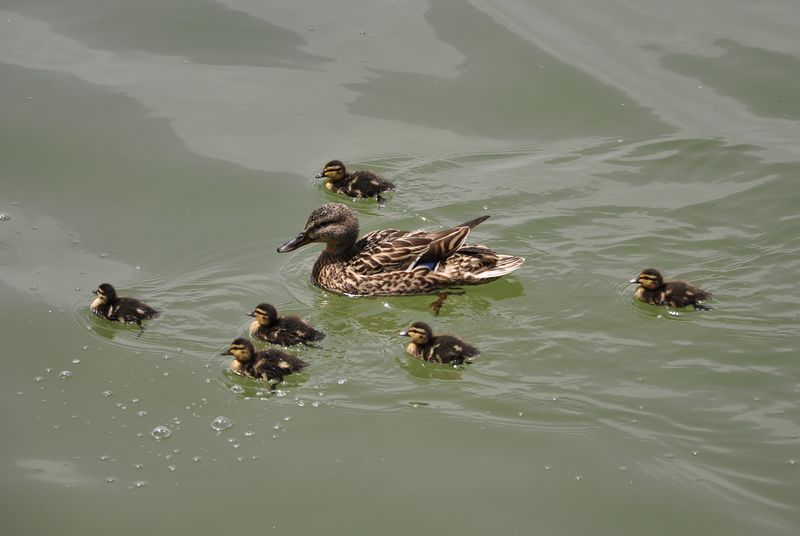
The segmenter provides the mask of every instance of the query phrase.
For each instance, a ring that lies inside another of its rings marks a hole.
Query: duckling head
[[[644,288],[648,290],[654,290],[662,286],[664,281],[662,276],[658,270],[651,268],[643,269],[637,277],[629,281],[629,284],[633,284],[637,283]]]
[[[277,252],[290,252],[312,242],[322,242],[326,244],[328,252],[337,253],[350,247],[358,239],[359,226],[358,221],[350,208],[343,204],[337,203],[326,203],[314,210],[309,217],[303,231],[294,238],[278,247]]]
[[[338,160],[333,160],[326,163],[323,169],[314,178],[320,178],[324,177],[328,179],[329,182],[335,182],[343,179],[346,175],[346,169],[344,164]]]
[[[117,299],[117,295],[115,289],[112,285],[107,283],[103,283],[94,291],[91,292],[96,295],[101,304],[113,302]]]
[[[433,336],[432,328],[427,323],[421,322],[415,322],[405,330],[401,331],[399,334],[403,336],[408,336],[414,344],[421,345],[427,344]]]
[[[253,344],[248,340],[244,338],[236,338],[230,345],[229,349],[220,355],[232,355],[236,361],[244,363],[253,358],[255,351]]]
[[[247,315],[255,318],[259,325],[267,327],[276,321],[278,317],[275,307],[267,303],[261,303],[255,307],[255,309]]]

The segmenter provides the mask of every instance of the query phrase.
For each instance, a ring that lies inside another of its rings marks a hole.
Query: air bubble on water
[[[237,394],[241,394],[246,390],[241,385],[235,384],[229,389],[233,392]]]
[[[142,469],[144,467],[143,464],[139,463],[138,463],[134,465],[134,468],[138,470]]]
[[[287,422],[291,420],[293,418],[290,416],[286,416],[282,418],[284,419],[283,420]]]
[[[305,402],[301,400],[300,401],[299,400],[297,404],[299,407],[303,407],[305,406]]]
[[[160,440],[168,438],[172,433],[171,429],[163,425],[159,425],[152,430],[151,434],[155,439]]]
[[[68,379],[73,376],[73,373],[72,372],[68,370],[64,370],[59,373],[59,377],[62,379]]]
[[[100,461],[113,461],[112,457],[108,455],[101,455],[99,458]]]
[[[669,459],[673,459],[675,457],[673,453],[667,453],[666,452],[665,457]]]
[[[244,436],[247,437],[254,437],[255,435],[255,434],[252,430],[248,430],[244,432]]]
[[[576,481],[580,481],[583,480],[583,476],[581,475],[577,475],[574,477]]]
[[[42,382],[44,379],[44,377],[40,376],[36,376],[34,379],[35,382]]]
[[[209,384],[211,383],[211,379],[207,378],[204,381],[205,384]]]
[[[347,383],[349,381],[345,378],[341,378],[337,380],[337,382],[339,385],[343,385]]]
[[[313,401],[311,405],[316,408],[320,407],[320,402],[318,401]]]
[[[194,456],[193,458],[192,456],[192,461],[196,463],[198,463],[202,461],[202,457],[198,456]]]
[[[211,427],[218,432],[221,432],[228,429],[232,427],[234,423],[228,418],[224,416],[218,416],[211,422]]]
[[[551,466],[549,465],[547,465],[544,467],[546,471],[549,471],[551,468]]]
[[[283,390],[278,389],[274,391],[275,395],[275,396],[280,398],[285,397],[287,393]]]
[[[73,364],[80,364],[81,362],[82,361],[78,358],[74,358],[72,361]]]
[[[172,472],[174,472],[176,470],[176,466],[174,465],[168,465],[167,468]]]
[[[147,416],[147,412],[143,410],[141,410],[136,413],[136,415],[139,417],[143,417]]]
[[[104,479],[105,482],[111,484],[115,483],[117,480],[117,478],[115,477],[109,476]]]
[[[793,458],[794,459],[789,459],[788,463],[791,465],[796,465],[798,462],[798,460]]]
[[[618,470],[623,472],[627,471],[628,467],[623,465],[618,467]]]
[[[113,396],[113,392],[109,390],[107,390],[102,393],[102,395],[105,397],[111,397]]]
[[[137,481],[133,483],[133,488],[137,488],[136,489],[145,487],[147,484],[147,482],[145,481]]]

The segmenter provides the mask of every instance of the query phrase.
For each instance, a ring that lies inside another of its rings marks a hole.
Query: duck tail
[[[457,227],[467,227],[471,229],[475,227],[487,219],[491,217],[491,215],[484,215],[456,226]]]
[[[500,277],[510,273],[521,267],[525,260],[523,257],[499,254],[497,261],[492,268],[473,275],[478,279],[487,279]]]

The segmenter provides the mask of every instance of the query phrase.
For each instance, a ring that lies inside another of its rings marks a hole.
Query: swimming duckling
[[[697,310],[708,310],[712,308],[700,302],[711,299],[711,293],[701,289],[688,282],[679,280],[665,281],[659,271],[652,268],[643,269],[637,277],[629,281],[629,285],[639,283],[634,295],[637,300],[654,305],[676,307],[685,307],[691,305]]]
[[[497,253],[482,244],[464,244],[471,230],[490,216],[484,215],[452,228],[428,232],[423,230],[411,231],[388,229],[372,231],[358,241],[359,223],[351,209],[341,203],[327,203],[314,210],[308,219],[304,230],[296,237],[279,246],[278,252],[290,252],[312,242],[322,242],[327,245],[314,264],[312,271],[312,281],[318,286],[335,293],[356,296],[399,295],[426,294],[450,287],[488,283],[517,269],[523,264],[525,258]]]
[[[141,321],[152,319],[160,315],[160,311],[156,310],[137,299],[129,297],[121,297],[117,296],[116,290],[111,284],[103,283],[96,290],[91,292],[97,296],[90,305],[91,312],[96,315],[111,321],[117,321],[123,323],[136,323],[140,328],[140,335],[144,328]]]
[[[326,177],[325,186],[328,190],[354,198],[368,198],[375,197],[380,206],[385,206],[385,199],[381,196],[382,192],[395,190],[395,185],[389,181],[370,171],[363,170],[348,172],[342,162],[338,160],[331,160],[325,166],[314,178]]]
[[[307,366],[306,362],[295,356],[274,348],[256,351],[252,343],[244,338],[237,338],[230,345],[229,349],[220,355],[232,355],[233,359],[229,366],[230,370],[236,374],[262,380],[280,382],[287,375],[298,372]]]
[[[255,317],[254,321],[250,324],[249,331],[252,336],[258,339],[275,344],[286,346],[322,340],[326,335],[322,332],[317,330],[297,316],[285,316],[279,317],[274,306],[266,303],[261,303],[247,316]]]
[[[414,357],[431,362],[451,364],[461,364],[480,354],[478,349],[452,335],[434,335],[430,326],[423,322],[416,322],[398,334],[409,337],[411,341],[406,347],[406,351]]]

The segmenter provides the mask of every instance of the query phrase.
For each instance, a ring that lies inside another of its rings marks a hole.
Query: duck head
[[[358,221],[350,208],[340,203],[327,203],[314,210],[309,217],[303,231],[277,248],[277,252],[290,252],[310,243],[317,242],[324,242],[327,246],[326,251],[334,253],[347,249],[354,244],[358,236],[359,228]]]
[[[323,170],[316,174],[314,178],[327,178],[329,182],[335,182],[343,179],[346,175],[346,169],[344,164],[338,160],[333,160],[324,165]]]
[[[276,308],[270,304],[262,303],[255,307],[255,309],[247,315],[255,318],[259,325],[264,326],[269,326],[277,320],[278,317]]]
[[[628,284],[635,284],[637,283],[644,288],[648,290],[654,290],[662,286],[664,281],[662,276],[658,270],[651,268],[643,269],[636,278],[630,280]]]
[[[415,322],[406,329],[400,332],[399,335],[408,336],[414,344],[421,345],[427,344],[433,336],[432,329],[427,323],[421,322]]]

